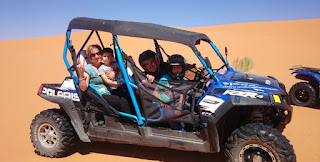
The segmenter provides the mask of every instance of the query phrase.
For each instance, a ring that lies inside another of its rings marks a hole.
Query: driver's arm
[[[146,76],[148,81],[151,83],[155,80],[155,77],[151,75],[147,74]]]
[[[194,68],[198,71],[200,71],[204,69],[204,66],[201,64],[186,64],[185,68],[186,66],[186,70],[190,70],[190,69]]]

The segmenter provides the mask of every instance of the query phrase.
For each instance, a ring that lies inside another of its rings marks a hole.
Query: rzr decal
[[[257,93],[244,91],[235,90],[231,90],[229,89],[227,90],[222,94],[225,95],[239,96],[253,98],[258,98],[262,99],[263,97],[263,95]]]

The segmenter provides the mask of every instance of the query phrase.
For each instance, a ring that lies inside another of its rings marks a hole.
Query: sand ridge
[[[186,161],[208,161],[214,159],[219,160],[219,156],[194,152],[186,152],[167,149],[105,143],[95,143],[82,145],[78,152],[66,158],[56,159],[44,158],[35,154],[29,138],[29,125],[36,114],[45,109],[58,106],[42,99],[36,94],[41,83],[60,83],[68,74],[62,58],[62,53],[64,45],[65,35],[9,41],[0,41],[1,52],[0,56],[2,73],[1,87],[2,115],[0,119],[2,126],[0,137],[1,142],[0,153],[3,161],[74,161],[81,162],[106,160],[111,161],[175,161],[179,160]],[[184,29],[207,34],[223,55],[224,46],[228,47],[229,52],[228,59],[231,64],[234,59],[238,57],[248,56],[254,59],[255,63],[252,73],[263,75],[272,75],[285,84],[288,91],[292,84],[298,82],[288,69],[294,65],[301,65],[320,68],[319,62],[320,58],[320,19],[311,19],[307,20],[285,21],[234,24]],[[320,121],[320,109],[313,109],[294,106],[292,122],[288,125],[284,133],[294,147],[298,161],[320,161],[320,131],[319,127]],[[144,50],[152,47],[152,41],[123,37],[119,37],[120,44],[137,62],[138,54]],[[77,51],[89,32],[72,33],[71,39]],[[189,48],[179,46],[179,52],[183,53],[189,60],[196,60]],[[163,42],[164,47],[170,54],[178,48],[170,43]],[[110,34],[102,34],[107,47],[112,43]],[[205,46],[203,55],[210,53],[209,58],[214,52]],[[88,43],[98,43],[97,37]]]

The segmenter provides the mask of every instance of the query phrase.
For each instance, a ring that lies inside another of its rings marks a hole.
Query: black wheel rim
[[[239,161],[242,162],[276,162],[276,159],[272,152],[267,148],[261,145],[257,144],[249,144],[247,145],[241,149],[239,156]]]
[[[297,89],[299,90],[295,91],[295,98],[296,98],[298,102],[303,103],[304,103],[308,102],[309,98],[310,98],[306,90],[304,89]]]

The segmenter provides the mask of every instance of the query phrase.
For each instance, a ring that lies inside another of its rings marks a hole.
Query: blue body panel
[[[264,77],[250,74],[227,70],[227,71],[216,73],[216,75],[219,79],[223,85],[224,86],[218,86],[216,85],[214,80],[212,78],[210,81],[210,85],[209,83],[208,89],[204,95],[198,100],[198,105],[206,95],[210,95],[225,100],[229,98],[230,94],[225,94],[221,93],[221,89],[228,90],[226,89],[233,90],[234,90],[242,92],[246,92],[255,93],[259,95],[265,96],[266,101],[271,102],[269,95],[273,93],[279,91],[280,89],[278,86],[278,81],[271,78]],[[246,79],[248,81],[239,81],[232,77],[237,76],[249,76],[252,78],[240,78],[240,80]],[[270,86],[257,83],[258,78],[260,80],[265,80],[265,82],[270,83]],[[215,91],[216,89],[220,89],[220,91]]]
[[[320,75],[316,73],[312,72],[302,71],[294,71],[290,74],[298,74],[310,76],[314,78],[314,80],[315,78],[318,83],[319,85],[320,83]]]

